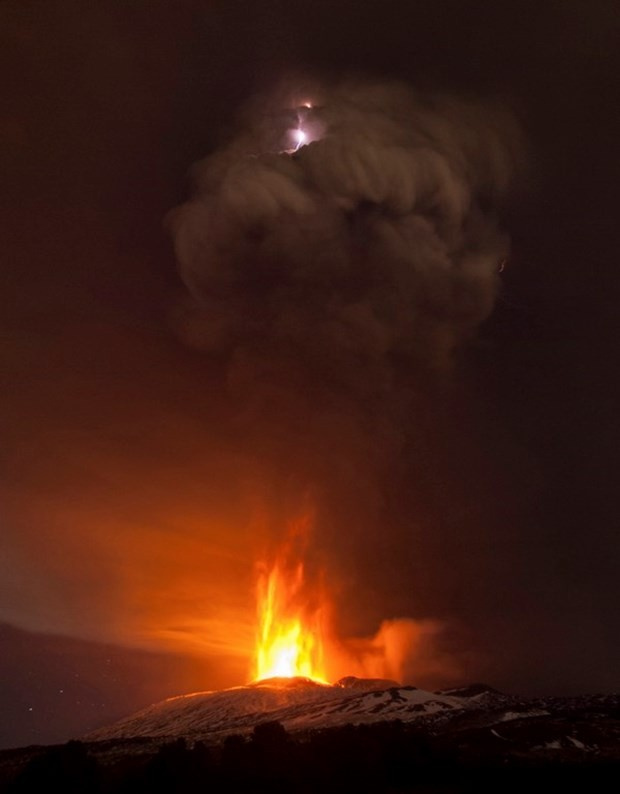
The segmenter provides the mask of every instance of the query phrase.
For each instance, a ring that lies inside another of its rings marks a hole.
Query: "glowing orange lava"
[[[309,589],[304,577],[304,565],[300,562],[291,562],[285,554],[268,569],[264,568],[259,574],[257,590],[258,612],[258,623],[255,676],[257,680],[275,677],[304,677],[327,684],[324,667],[324,649],[322,611],[316,600],[308,597]]]

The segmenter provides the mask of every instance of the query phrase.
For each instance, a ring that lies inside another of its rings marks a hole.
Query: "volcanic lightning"
[[[295,131],[294,135],[296,142],[295,150],[297,150],[306,143],[307,137],[306,133],[300,128]]]
[[[313,107],[312,103],[305,101],[297,109],[297,127],[293,130],[290,131],[295,145],[292,149],[286,151],[290,153],[296,152],[302,147],[314,139],[315,135],[310,135],[307,129],[304,129],[304,123],[309,112]]]

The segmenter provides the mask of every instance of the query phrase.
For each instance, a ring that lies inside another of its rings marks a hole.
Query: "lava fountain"
[[[309,522],[304,519],[295,526],[283,550],[270,565],[261,564],[258,571],[257,590],[257,640],[255,656],[255,679],[303,677],[322,683],[327,683],[324,662],[324,624],[325,608],[307,580],[304,563],[294,554],[294,540],[305,534]]]

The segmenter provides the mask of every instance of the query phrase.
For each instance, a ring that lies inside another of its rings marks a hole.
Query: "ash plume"
[[[321,412],[320,397],[344,401],[375,415],[384,412],[386,399],[399,392],[402,367],[444,367],[454,351],[491,312],[498,285],[499,262],[507,255],[507,238],[497,229],[493,208],[508,186],[514,163],[515,130],[505,112],[449,99],[421,99],[405,87],[389,85],[344,86],[321,96],[318,106],[307,111],[307,127],[323,130],[322,135],[292,155],[277,150],[285,148],[290,116],[261,118],[238,138],[194,167],[195,196],[170,216],[179,270],[190,294],[181,332],[191,344],[226,357],[231,391],[258,409],[302,400]]]
[[[169,216],[179,270],[188,294],[174,317],[181,338],[222,362],[229,387],[232,416],[265,479],[272,475],[279,489],[311,489],[320,505],[317,532],[345,570],[379,522],[387,484],[394,478],[403,449],[410,444],[424,418],[420,395],[447,371],[456,351],[491,313],[498,290],[500,264],[508,252],[508,238],[498,227],[495,213],[510,184],[519,151],[518,132],[509,113],[498,107],[449,97],[418,95],[405,85],[355,82],[303,94],[280,92],[275,100],[252,103],[236,136],[193,168],[194,196]],[[293,151],[291,134],[302,123],[308,143]]]

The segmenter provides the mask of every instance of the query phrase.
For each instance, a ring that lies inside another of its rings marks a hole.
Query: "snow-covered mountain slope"
[[[324,685],[303,678],[267,680],[241,687],[175,697],[153,705],[108,727],[97,730],[84,738],[111,753],[124,753],[141,741],[152,748],[172,739],[183,738],[191,743],[199,740],[209,744],[217,744],[230,734],[250,735],[255,727],[263,722],[278,721],[292,735],[311,735],[315,732],[346,725],[363,725],[398,720],[405,726],[414,727],[463,758],[513,758],[562,759],[569,762],[591,759],[617,759],[620,755],[620,696],[614,694],[563,698],[525,698],[507,695],[483,685],[432,692],[390,681],[348,677],[332,685]]]
[[[248,685],[219,691],[197,693],[172,698],[153,705],[110,726],[91,733],[87,739],[96,740],[151,736],[155,737],[183,736],[190,739],[207,738],[212,739],[225,734],[247,732],[261,722],[276,720],[292,731],[335,726],[350,723],[360,724],[399,719],[406,722],[425,716],[465,709],[479,704],[480,699],[493,691],[483,688],[463,695],[446,692],[436,693],[398,684],[392,681],[348,677],[332,685],[324,685],[305,679],[271,679]]]

